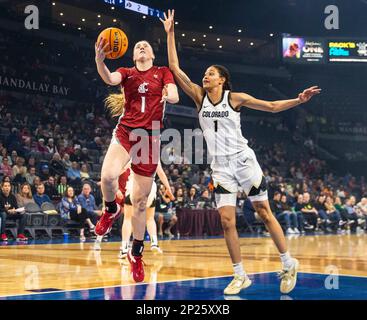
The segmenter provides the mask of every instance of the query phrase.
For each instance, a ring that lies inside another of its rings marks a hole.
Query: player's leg
[[[119,252],[118,258],[122,259],[126,258],[129,246],[130,239],[132,232],[132,222],[133,208],[131,204],[128,204],[130,199],[127,196],[124,207],[124,218],[121,232],[122,236],[122,241],[120,249],[120,254]]]
[[[280,258],[284,269],[280,272],[279,276],[281,280],[281,284],[280,289],[282,293],[286,294],[293,290],[296,284],[298,267],[299,264],[297,259],[292,258],[287,248],[286,242],[285,238],[284,233],[279,223],[273,214],[270,208],[268,200],[257,201],[250,198],[250,199],[255,210],[259,215],[263,221],[273,240],[280,254]]]
[[[216,193],[215,196],[218,210],[221,218],[221,222],[227,247],[231,258],[234,272],[234,278],[224,290],[224,294],[230,294],[228,295],[238,294],[241,290],[250,286],[252,282],[248,277],[244,269],[241,255],[240,244],[236,227],[236,217],[235,208],[237,193]]]
[[[114,136],[103,162],[101,176],[101,187],[104,200],[105,211],[96,226],[95,231],[96,234],[102,236],[109,232],[115,219],[119,217],[120,213],[120,209],[115,199],[118,188],[118,179],[123,169],[131,158],[125,148],[119,143]]]
[[[288,251],[285,238],[284,233],[278,221],[271,211],[268,199],[267,185],[260,166],[257,161],[256,156],[252,149],[246,150],[236,159],[231,163],[231,169],[236,173],[236,177],[242,187],[246,192],[255,210],[262,219],[274,242],[279,252],[281,261],[284,269],[280,272],[281,284],[280,289],[282,293],[289,293],[295,286],[297,278],[298,261],[292,257]]]
[[[147,217],[147,223],[146,221],[147,230],[151,240],[151,251],[159,253],[163,253],[158,244],[157,230],[157,226],[154,218],[155,216],[155,206],[152,206],[148,208],[147,209],[146,213]]]
[[[133,188],[132,192],[130,196],[133,207],[132,223],[133,231],[133,242],[131,251],[128,252],[128,258],[132,268],[133,277],[136,282],[140,282],[144,280],[144,271],[142,261],[142,255],[144,248],[144,239],[146,224],[146,208],[148,197],[150,193],[153,181],[153,176],[145,176],[138,174],[134,171],[133,181]],[[133,170],[135,168],[132,166]]]

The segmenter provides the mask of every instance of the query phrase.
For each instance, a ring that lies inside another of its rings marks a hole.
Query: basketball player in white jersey
[[[242,136],[240,120],[240,112],[243,107],[274,113],[286,110],[308,101],[315,95],[321,92],[319,88],[313,87],[305,90],[295,99],[270,102],[257,99],[247,94],[231,92],[230,75],[226,68],[216,65],[209,67],[206,71],[201,86],[194,84],[180,68],[175,44],[174,27],[174,11],[168,11],[168,15],[162,21],[167,35],[169,66],[181,88],[196,104],[199,114],[199,119],[208,148],[210,154],[213,158],[211,165],[217,207],[219,212],[226,242],[233,265],[234,271],[234,278],[224,290],[224,294],[238,294],[241,290],[250,286],[251,282],[244,270],[241,258],[240,246],[236,226],[235,215],[237,188],[242,187],[251,201],[255,210],[262,219],[274,242],[279,252],[283,270],[278,274],[281,280],[280,291],[285,294],[293,290],[297,280],[298,260],[292,257],[288,251],[283,231],[281,227],[271,211],[268,200],[267,188],[263,174],[252,149],[248,147],[247,140]]]

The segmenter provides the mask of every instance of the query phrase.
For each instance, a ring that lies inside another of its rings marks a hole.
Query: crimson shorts
[[[118,124],[113,133],[111,144],[116,143],[121,145],[130,155],[132,161],[131,166],[132,171],[139,175],[149,177],[154,177],[160,157],[160,134],[154,135],[153,136],[152,131],[141,129],[130,128],[120,124]]]

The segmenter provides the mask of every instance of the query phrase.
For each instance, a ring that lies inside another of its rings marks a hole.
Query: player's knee
[[[171,219],[172,222],[175,223],[176,223],[178,219],[177,220],[177,216],[173,215]]]
[[[224,216],[221,216],[221,222],[223,230],[225,231],[235,228],[235,219]]]
[[[265,224],[269,223],[272,217],[272,214],[268,207],[264,204],[262,203],[260,203],[256,205],[256,209],[255,209],[258,214],[262,220]]]
[[[104,173],[103,175],[102,173],[101,180],[102,184],[106,186],[112,186],[115,181],[117,180],[116,176],[110,173]]]
[[[134,206],[138,208],[139,210],[140,211],[144,211],[146,209],[147,199],[149,199],[145,196],[137,196],[136,198],[135,196],[134,202]]]

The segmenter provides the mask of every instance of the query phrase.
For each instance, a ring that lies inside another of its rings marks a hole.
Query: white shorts
[[[253,150],[248,147],[247,149],[234,155],[228,156],[215,156],[211,164],[213,182],[215,188],[220,188],[225,193],[217,193],[215,194],[217,206],[219,208],[225,206],[236,206],[237,194],[240,186],[247,195],[248,195],[253,187],[259,188],[263,178],[263,173]],[[252,196],[248,196],[251,201],[264,201],[268,199],[267,191],[261,191],[258,195]]]
[[[155,203],[157,191],[157,186],[154,180],[152,186],[152,187],[149,195],[147,201],[146,208],[149,208],[155,206]],[[126,186],[125,199],[129,199],[131,203],[133,200],[131,199],[133,187],[133,179],[129,179]]]

